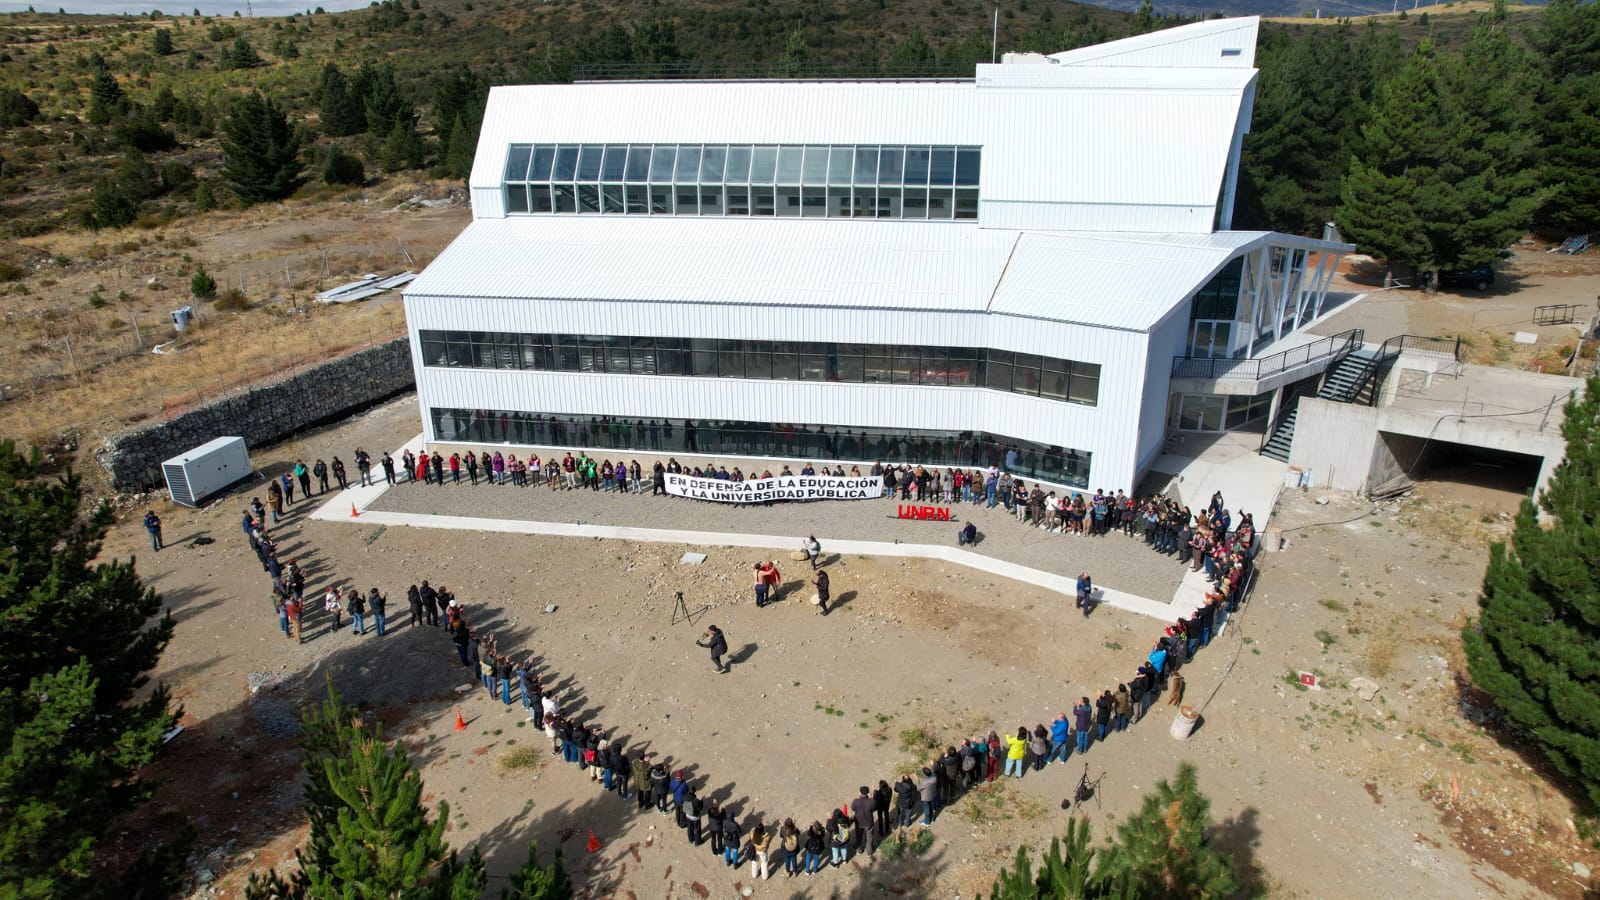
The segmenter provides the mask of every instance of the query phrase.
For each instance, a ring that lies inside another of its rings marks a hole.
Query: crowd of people
[[[1164,627],[1128,680],[1083,697],[1048,724],[1020,725],[1014,735],[993,730],[966,738],[930,757],[916,772],[864,785],[803,828],[792,818],[758,819],[702,795],[696,781],[655,753],[625,746],[603,723],[563,709],[560,697],[547,687],[534,655],[502,651],[493,635],[473,629],[461,604],[447,588],[422,581],[406,590],[412,624],[443,628],[461,665],[474,675],[493,702],[520,708],[543,732],[564,764],[575,765],[600,789],[672,820],[693,846],[706,846],[729,866],[752,865],[752,877],[766,879],[779,868],[789,877],[844,865],[854,854],[870,854],[897,829],[933,825],[943,811],[980,784],[1065,763],[1141,720],[1164,692],[1169,705],[1180,705],[1185,687],[1180,668],[1211,641],[1247,589],[1253,557],[1254,524],[1246,514],[1235,527],[1219,493],[1199,515],[1165,497],[1135,500],[1120,492],[1051,494],[995,470],[935,472],[918,466],[879,467],[887,498],[1003,506],[1022,524],[1067,534],[1098,536],[1115,532],[1141,537],[1151,548],[1207,573],[1210,587],[1202,607]],[[408,449],[398,462],[385,452],[379,464],[387,482],[460,483],[463,471],[468,482],[643,493],[645,478],[639,462],[597,462],[586,454],[518,460],[514,454],[412,454]],[[299,641],[306,577],[294,559],[280,565],[270,527],[294,501],[295,479],[307,498],[311,488],[298,461],[294,473],[268,483],[268,506],[255,497],[243,514],[243,531],[271,579],[282,632]],[[363,633],[369,612],[380,635],[386,631],[386,599],[376,587],[366,594],[332,585],[323,601],[333,629],[341,627],[340,612],[349,609],[355,633]],[[774,562],[755,564],[753,577],[757,606],[779,578]],[[326,493],[329,470],[346,487],[344,464],[335,456],[331,468],[318,460],[311,470]],[[719,672],[728,644],[714,626],[697,645],[710,648]],[[1077,602],[1086,615],[1092,603],[1093,584],[1086,572],[1079,578]],[[371,482],[371,456],[359,447],[353,455],[363,484]],[[820,564],[820,544],[810,535],[800,547],[814,569]],[[675,459],[655,466],[650,479],[659,491],[664,471],[682,471]],[[696,469],[693,474],[722,478],[721,470]],[[826,571],[821,571],[819,588],[827,595]]]

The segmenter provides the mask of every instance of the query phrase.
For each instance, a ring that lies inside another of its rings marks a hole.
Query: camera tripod
[[[1086,763],[1084,772],[1071,798],[1064,799],[1062,803],[1063,810],[1069,808],[1074,801],[1080,808],[1092,798],[1095,802],[1097,809],[1101,808],[1099,793],[1099,786],[1104,777],[1104,773],[1091,782],[1088,777],[1089,768]]]
[[[693,624],[695,617],[703,614],[710,608],[709,604],[702,605],[691,611],[687,605],[682,591],[677,591],[674,608],[672,612],[670,624],[675,624],[680,621],[685,621]]]

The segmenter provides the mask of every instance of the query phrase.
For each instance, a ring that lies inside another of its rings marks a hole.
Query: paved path
[[[367,509],[389,489],[381,477],[381,467],[375,464],[378,482],[369,487],[352,487],[336,494],[311,515],[316,519],[400,527],[404,526],[681,544],[695,546],[734,546],[793,551],[798,545],[794,535],[751,534],[465,516],[371,510]],[[863,555],[936,559],[1043,587],[1076,598],[1076,579],[945,545],[838,539],[831,539],[826,542],[827,551]],[[1187,576],[1172,601],[1163,602],[1097,585],[1095,592],[1098,603],[1169,622],[1192,611],[1187,588],[1191,576]],[[421,434],[391,454],[398,459],[405,448],[421,451]]]

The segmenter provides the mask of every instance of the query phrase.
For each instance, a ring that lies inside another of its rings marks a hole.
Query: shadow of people
[[[830,604],[830,611],[836,611],[848,605],[857,598],[857,592],[853,590],[843,592],[835,597]]]
[[[727,661],[730,665],[735,664],[741,664],[746,662],[754,655],[757,650],[757,645],[753,643],[747,643],[728,657]]]

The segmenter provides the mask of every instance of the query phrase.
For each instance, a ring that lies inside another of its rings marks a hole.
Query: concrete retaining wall
[[[277,380],[242,390],[160,422],[148,423],[111,436],[95,456],[118,491],[165,484],[159,467],[163,461],[219,436],[241,435],[251,450],[282,439],[311,426],[331,420],[414,387],[414,376],[408,339],[400,338],[305,369]]]

